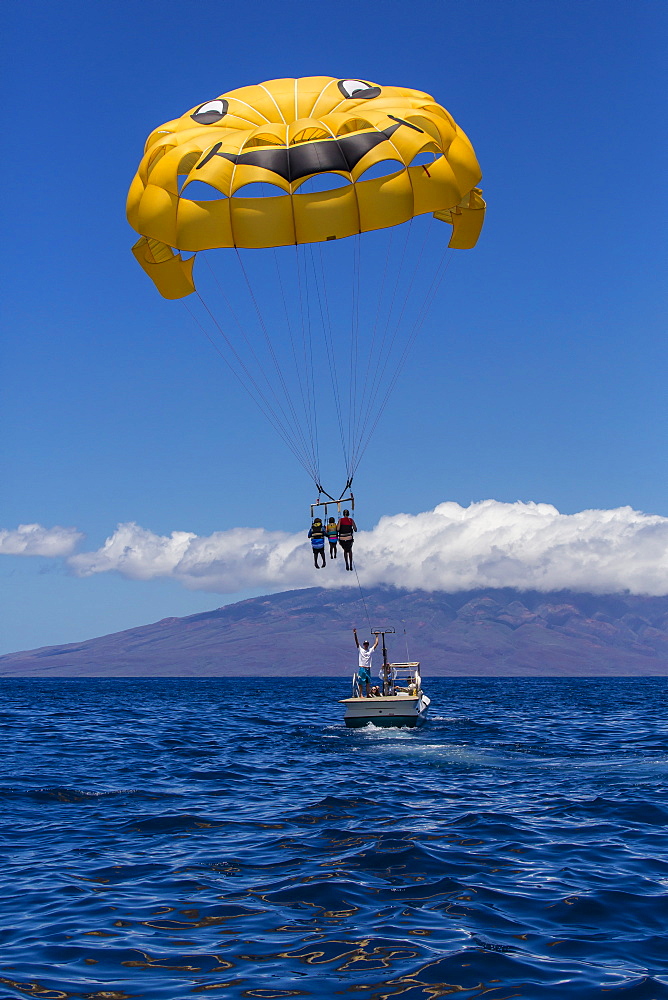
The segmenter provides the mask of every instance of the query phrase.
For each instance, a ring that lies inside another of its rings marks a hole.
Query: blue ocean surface
[[[0,681],[2,741],[1,809],[0,1000],[19,997],[178,1000],[189,996],[276,998],[290,997],[439,998],[668,998],[667,681],[663,679],[426,679],[432,718],[422,730],[345,729],[337,699],[348,695],[347,679],[204,679]]]

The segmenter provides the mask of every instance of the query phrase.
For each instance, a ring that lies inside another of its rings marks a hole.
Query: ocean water
[[[221,998],[348,997],[426,1000],[448,996],[502,998],[668,998],[667,683],[664,679],[436,679],[425,684],[432,699],[431,721],[421,730],[345,729],[337,698],[348,695],[347,680],[214,679],[1,681],[0,1000],[19,997],[178,1000],[202,995]]]

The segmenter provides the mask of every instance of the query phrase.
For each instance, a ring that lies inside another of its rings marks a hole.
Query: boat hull
[[[422,695],[418,697],[391,696],[378,698],[352,698],[341,700],[346,708],[344,719],[347,728],[360,728],[370,724],[377,727],[388,728],[403,727],[414,728],[424,724],[431,699]]]

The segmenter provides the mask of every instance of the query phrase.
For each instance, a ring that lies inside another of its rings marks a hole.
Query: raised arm
[[[356,628],[353,628],[353,632],[355,641],[357,648],[359,648],[359,642],[358,640]]]
[[[379,637],[377,634],[376,639],[373,647],[374,651],[375,649],[378,645],[379,641]]]

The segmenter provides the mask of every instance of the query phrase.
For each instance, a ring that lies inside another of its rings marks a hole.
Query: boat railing
[[[420,664],[418,660],[412,662],[388,663],[389,673],[389,694],[394,694],[398,690],[404,689],[409,692],[412,686],[416,695],[421,693],[421,685]],[[362,697],[362,691],[357,670],[352,676],[352,698]],[[381,678],[383,668],[381,668]]]
[[[418,695],[421,691],[420,661],[412,661],[410,662],[401,662],[389,664],[393,681],[393,686],[395,690],[402,687],[409,688],[413,684]]]

